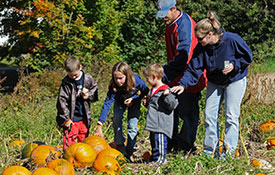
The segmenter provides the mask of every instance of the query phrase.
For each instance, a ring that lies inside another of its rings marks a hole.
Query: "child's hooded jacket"
[[[170,87],[168,85],[164,85],[160,87],[152,94],[152,89],[149,93],[150,95],[147,99],[147,103],[148,112],[146,120],[146,124],[145,129],[149,131],[154,132],[162,133],[169,137],[170,138],[172,138],[173,129],[174,121],[174,110],[178,105],[178,101],[175,95],[171,93],[167,94],[168,95],[163,95],[164,90]]]

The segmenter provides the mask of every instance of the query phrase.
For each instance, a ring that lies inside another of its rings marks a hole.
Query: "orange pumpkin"
[[[93,165],[96,170],[101,171],[105,171],[118,172],[122,170],[118,162],[115,158],[108,156],[100,156],[98,157],[97,157],[94,163],[94,165]]]
[[[45,162],[50,160],[48,159],[57,159],[61,154],[57,149],[56,147],[48,145],[40,145],[33,150],[31,154],[31,161],[35,166],[40,167],[44,166],[47,163]]]
[[[65,150],[65,153],[64,158],[77,167],[81,167],[92,166],[96,158],[97,153],[96,152],[91,146],[85,143],[78,142],[71,145]]]
[[[101,137],[97,136],[89,136],[83,140],[83,142],[91,146],[96,152],[97,153],[98,153],[103,150],[110,147],[108,143],[107,144],[106,140]]]
[[[74,175],[75,173],[74,167],[73,164],[68,161],[64,159],[55,159],[48,163],[47,168],[53,169],[54,171],[58,173],[58,175]]]
[[[21,158],[23,159],[28,158],[30,158],[31,153],[37,146],[41,145],[45,145],[45,143],[43,142],[38,141],[34,141],[34,142],[29,143],[26,145],[24,147],[21,152],[22,152]]]
[[[221,155],[222,154],[223,146],[223,140],[221,139],[218,140],[219,144],[219,154]]]
[[[22,140],[16,140],[12,141],[9,145],[12,147],[22,148],[21,147],[26,143]]]
[[[60,175],[58,173],[53,170],[49,168],[39,168],[35,170],[31,175]]]
[[[1,175],[31,175],[31,172],[26,168],[22,166],[13,166],[9,167],[3,171]]]
[[[145,161],[149,161],[151,157],[152,154],[151,150],[149,150],[145,152],[142,156],[142,160]]]
[[[275,148],[275,137],[270,137],[272,138],[268,138],[267,142],[267,146],[266,146],[268,150],[272,150],[271,149]]]
[[[263,164],[261,160],[256,159],[255,158],[252,162],[253,167],[258,167],[258,168],[262,167]]]
[[[103,150],[97,154],[97,157],[102,156],[109,156],[114,158],[118,160],[124,161],[125,159],[124,155],[119,151],[113,148],[108,148]]]
[[[268,133],[274,131],[275,127],[275,121],[267,121],[261,124],[259,129],[261,129],[259,130],[265,133]]]
[[[238,149],[236,149],[234,157],[237,158],[235,157],[240,157],[240,153]]]

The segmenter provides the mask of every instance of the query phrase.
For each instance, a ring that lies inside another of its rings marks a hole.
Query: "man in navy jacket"
[[[197,40],[194,33],[194,28],[196,24],[194,20],[190,16],[184,12],[177,9],[175,0],[159,0],[157,6],[158,4],[158,11],[156,16],[162,18],[166,25],[165,36],[167,55],[167,63],[164,67],[164,74],[163,81],[171,87],[178,85],[179,80],[183,75],[191,58],[192,58],[193,51],[197,44]],[[196,150],[194,144],[196,137],[197,128],[199,120],[199,107],[198,103],[201,96],[200,92],[206,85],[206,77],[204,72],[201,76],[197,84],[193,86],[188,88],[184,93],[179,96],[179,105],[175,111],[174,120],[174,128],[172,140],[169,140],[168,147],[168,151],[179,151],[183,150],[187,152],[191,151],[192,152]],[[181,131],[178,134],[179,117],[183,119],[184,121]]]

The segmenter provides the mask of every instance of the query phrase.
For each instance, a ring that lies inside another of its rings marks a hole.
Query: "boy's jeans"
[[[228,85],[222,86],[216,85],[208,81],[207,86],[206,102],[205,111],[205,128],[204,149],[204,153],[209,156],[213,156],[214,151],[217,156],[218,150],[219,128],[218,121],[218,117],[223,99],[224,99],[225,103],[224,102],[225,108],[225,135],[223,140],[223,144],[226,148],[226,153],[234,156],[238,141],[239,129],[239,122],[240,108],[241,102],[245,92],[247,82],[245,76],[243,79],[239,80]]]
[[[130,157],[134,151],[134,148],[138,131],[137,125],[138,123],[138,118],[140,114],[141,101],[139,100],[133,100],[133,102],[132,106],[128,107],[128,112],[127,119],[128,123],[127,132],[127,141],[126,152]],[[124,111],[125,113],[126,107],[115,100],[113,111],[114,109],[113,124],[114,132],[115,136],[114,140],[117,145],[123,145],[125,141],[125,139],[123,135],[123,130],[122,125],[123,115]]]

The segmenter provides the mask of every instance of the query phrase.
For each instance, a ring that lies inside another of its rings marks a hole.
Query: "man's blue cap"
[[[158,0],[157,6],[158,10],[157,15],[156,13],[156,17],[164,18],[168,13],[170,9],[176,5],[176,0]]]

